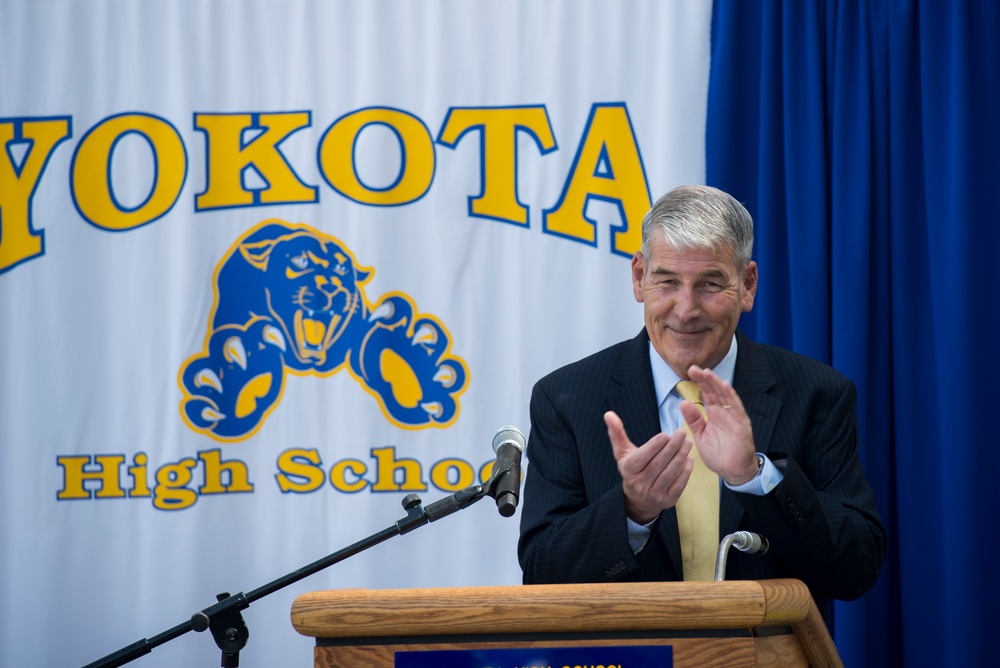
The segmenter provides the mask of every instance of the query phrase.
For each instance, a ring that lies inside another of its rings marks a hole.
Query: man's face
[[[666,243],[661,234],[656,234],[651,240],[648,257],[637,251],[632,260],[633,289],[636,300],[643,303],[645,325],[655,350],[680,377],[687,379],[690,366],[694,364],[704,368],[712,368],[722,360],[729,350],[741,313],[750,311],[753,305],[758,279],[756,263],[751,262],[741,271],[736,265],[731,252],[715,253],[709,250],[676,251]]]

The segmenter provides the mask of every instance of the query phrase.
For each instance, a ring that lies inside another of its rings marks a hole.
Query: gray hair
[[[717,253],[731,251],[737,266],[741,271],[750,262],[753,248],[754,233],[752,217],[743,205],[730,195],[716,188],[700,185],[684,185],[676,188],[659,198],[643,219],[642,226],[642,252],[644,257],[648,257],[651,235],[658,229],[667,243],[676,251],[697,250],[710,250]]]

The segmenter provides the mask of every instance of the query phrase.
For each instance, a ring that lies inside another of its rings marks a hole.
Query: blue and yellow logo
[[[459,412],[458,396],[467,388],[469,375],[464,360],[450,355],[451,336],[435,316],[419,314],[409,295],[391,292],[372,305],[361,289],[375,271],[357,265],[352,252],[336,239],[306,225],[266,220],[239,238],[215,270],[215,301],[203,350],[183,363],[178,379],[182,390],[181,415],[192,429],[224,441],[244,440],[254,433],[280,401],[286,373],[330,375],[344,368],[378,401],[387,419],[403,428],[445,427],[453,423]]]

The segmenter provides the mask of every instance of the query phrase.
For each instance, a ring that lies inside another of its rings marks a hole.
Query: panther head
[[[248,240],[239,245],[239,252],[250,266],[263,272],[267,311],[282,330],[296,360],[305,367],[322,368],[339,365],[343,360],[327,360],[332,347],[360,310],[362,320],[367,317],[367,307],[360,287],[373,274],[370,270],[357,267],[351,255],[334,240],[307,229],[293,229],[285,227],[286,232],[276,237],[252,242]]]

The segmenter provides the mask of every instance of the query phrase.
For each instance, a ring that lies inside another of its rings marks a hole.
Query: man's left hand
[[[699,385],[707,418],[707,422],[695,404],[686,400],[681,403],[681,411],[692,433],[700,455],[706,466],[721,477],[730,485],[739,485],[753,478],[759,467],[752,432],[751,422],[739,397],[731,385],[709,370],[692,365],[689,370],[689,378]]]

